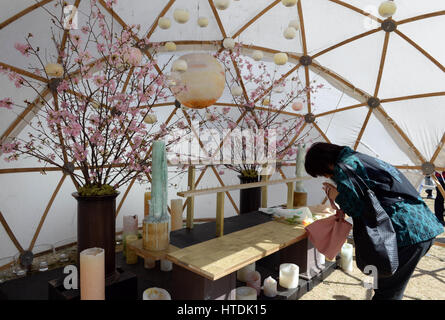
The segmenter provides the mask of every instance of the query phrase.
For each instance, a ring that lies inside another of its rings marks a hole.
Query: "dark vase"
[[[254,187],[256,188],[242,189],[240,191],[240,214],[256,211],[260,208],[261,204],[261,187]],[[239,175],[239,177],[241,184],[259,182],[259,176],[255,177],[246,177]]]
[[[115,264],[115,239],[116,225],[115,221],[116,207],[116,198],[119,194],[103,196],[81,196],[76,192],[71,195],[77,200],[77,257],[79,262],[79,258],[80,252],[88,248],[97,247],[105,250],[105,274],[107,278],[115,275],[116,271]]]

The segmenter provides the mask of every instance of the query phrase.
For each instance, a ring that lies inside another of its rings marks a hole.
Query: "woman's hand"
[[[337,190],[337,188],[333,185],[329,183],[325,182],[324,184],[323,182],[323,189],[326,193],[328,197],[331,202],[331,203],[335,203],[335,200],[339,193]]]

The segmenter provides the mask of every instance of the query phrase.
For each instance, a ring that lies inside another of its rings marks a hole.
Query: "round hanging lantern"
[[[175,72],[183,72],[187,71],[188,67],[188,62],[182,59],[177,59],[179,60],[174,61],[172,67],[172,71]]]
[[[189,10],[183,9],[175,9],[174,12],[174,17],[175,21],[181,24],[182,24],[186,23],[189,19],[190,15],[188,11]]]
[[[288,61],[288,55],[286,53],[280,52],[281,53],[276,53],[274,56],[274,63],[277,65],[283,65],[287,63]]]
[[[297,111],[301,111],[303,108],[303,103],[301,101],[297,101],[293,103],[292,106],[292,110]]]
[[[169,18],[165,17],[160,17],[158,21],[158,25],[160,28],[166,30],[164,29],[169,29],[171,25],[171,22]]]
[[[230,38],[225,38],[223,41],[223,47],[226,49],[233,49],[235,47],[235,43],[234,39]]]
[[[297,30],[296,29],[292,27],[289,27],[285,29],[284,34],[283,34],[285,38],[291,40],[289,39],[293,39],[295,38],[297,34]]]
[[[252,57],[255,61],[259,61],[263,59],[263,52],[259,50],[254,50],[256,51],[253,51]]]
[[[168,42],[166,43],[165,44],[165,49],[168,51],[176,51],[176,44],[173,42]]]
[[[381,3],[378,10],[380,15],[381,16],[387,18],[392,16],[395,14],[397,7],[394,1],[385,1]]]
[[[284,6],[288,7],[292,7],[292,6],[296,5],[297,1],[298,0],[281,0],[281,2]]]
[[[233,88],[232,86],[231,92],[233,96],[241,96],[243,93],[243,91],[241,87],[239,86],[234,86]]]
[[[300,25],[298,19],[293,19],[295,20],[291,20],[288,25],[288,27],[291,27],[297,30],[298,30],[300,29]]]
[[[184,54],[178,61],[181,60],[185,62],[188,66],[187,70],[177,75],[179,82],[183,85],[171,87],[171,89],[177,100],[184,106],[197,109],[204,108],[211,106],[220,98],[223,93],[225,85],[225,75],[224,70],[220,63],[211,55],[203,53]]]
[[[215,0],[214,3],[215,7],[220,10],[224,10],[228,8],[230,4],[230,0]]]
[[[157,118],[156,114],[152,113],[150,113],[146,115],[144,119],[144,122],[148,124],[153,124],[157,122]]]
[[[209,20],[207,17],[199,17],[198,20],[198,25],[203,28],[208,26]]]
[[[63,66],[57,63],[49,63],[45,66],[45,70],[48,76],[57,78],[61,78],[62,77],[64,73]]]
[[[132,66],[139,66],[141,63],[143,57],[142,52],[137,48],[133,47],[126,49],[123,55],[123,62]]]

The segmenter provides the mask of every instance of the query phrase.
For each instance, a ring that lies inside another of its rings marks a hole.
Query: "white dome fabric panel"
[[[311,113],[315,116],[315,123],[307,123],[301,135],[309,133],[308,142],[325,141],[349,146],[357,150],[380,158],[402,168],[414,185],[418,186],[423,177],[421,167],[424,162],[433,162],[437,170],[445,170],[444,132],[445,106],[445,44],[442,40],[445,27],[445,2],[434,0],[415,1],[409,0],[396,0],[397,12],[392,18],[398,26],[395,31],[387,33],[380,28],[384,19],[378,15],[379,0],[299,0],[298,5],[290,8],[283,6],[280,0],[233,1],[227,10],[213,9],[213,0],[120,0],[109,10],[103,8],[103,12],[118,32],[126,25],[140,24],[139,39],[148,35],[152,43],[177,42],[177,52],[171,53],[163,51],[158,60],[159,66],[172,59],[166,69],[168,74],[172,61],[184,54],[195,52],[217,53],[224,37],[234,37],[236,42],[243,45],[243,55],[250,56],[255,49],[263,50],[267,70],[279,77],[288,74],[287,78],[298,76],[304,86],[313,80],[325,86],[310,97],[312,105],[305,104],[303,110],[296,112],[288,106],[280,117],[292,119]],[[62,176],[61,171],[39,173],[42,164],[33,159],[22,159],[17,162],[5,162],[2,155],[0,162],[0,212],[23,248],[27,248],[32,240],[43,213]],[[45,58],[56,52],[50,38],[50,25],[47,10],[55,13],[54,0],[34,1],[26,0],[0,2],[0,66],[17,68],[18,72],[30,71],[29,66],[34,62],[21,55],[14,47],[15,43],[22,42],[29,32],[33,33],[32,41],[45,51]],[[71,179],[66,178],[56,195],[36,240],[36,245],[43,243],[55,243],[76,237],[75,200],[71,197],[74,187]],[[34,116],[31,111],[23,122],[19,118],[24,109],[14,106],[12,110],[0,109],[0,142],[15,136],[25,136],[30,129],[26,124]],[[141,223],[143,216],[143,192],[148,190],[148,186],[135,183],[123,203],[117,219],[118,231],[122,226],[122,214],[137,214]],[[38,95],[28,88],[16,89],[5,74],[0,74],[0,99],[8,97],[20,104],[26,99],[33,101]],[[225,185],[239,183],[235,173],[228,171],[220,177],[209,167],[202,177],[199,188],[221,186],[218,176]],[[215,216],[214,196],[197,197],[196,218],[207,218]],[[169,190],[169,199],[177,198],[176,192],[187,189],[187,175],[177,176],[173,168],[169,168],[172,186]],[[18,251],[0,223],[0,258],[14,255]],[[241,114],[234,102],[228,86],[214,108],[232,107],[230,115],[235,122]],[[305,184],[309,192],[309,204],[316,204],[324,199],[320,186],[322,179],[313,179]],[[157,129],[174,111],[173,101],[158,101],[168,103],[153,109],[158,118]],[[284,203],[285,186],[270,187],[269,205]],[[290,40],[284,38],[283,33],[289,21],[299,19],[300,28],[296,37]],[[179,24],[173,20],[173,11],[178,8],[189,10],[190,18],[186,24]],[[288,52],[289,60],[283,67],[273,64],[273,54],[281,51]],[[83,23],[88,15],[90,0],[80,0],[79,23]],[[167,31],[157,27],[157,20],[161,15],[170,18],[171,26]],[[372,111],[367,104],[369,98],[375,96],[382,102]],[[313,56],[312,66],[301,66],[299,56]],[[237,212],[229,199],[225,203],[226,217]],[[210,21],[206,28],[199,27],[196,20],[201,16],[207,17]],[[183,111],[178,109],[171,122],[185,121]],[[294,176],[294,166],[281,169],[286,177]],[[232,200],[238,207],[239,192],[231,192]],[[13,173],[16,168],[30,168],[29,172]],[[126,186],[120,189],[119,204],[127,190]],[[279,94],[272,92],[272,101],[279,101]],[[252,84],[246,84],[248,92],[255,89]],[[281,175],[278,171],[271,179],[281,179]],[[105,1],[97,0],[98,4],[104,7]],[[96,53],[96,48],[90,47],[91,52]],[[41,82],[41,91],[47,87]],[[83,35],[74,29],[73,33]],[[256,106],[262,107],[260,100]]]

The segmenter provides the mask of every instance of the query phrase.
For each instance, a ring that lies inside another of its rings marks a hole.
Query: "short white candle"
[[[341,253],[341,259],[340,263],[342,270],[348,273],[351,273],[353,269],[353,258],[352,260],[353,254],[353,246],[350,244],[346,243],[342,246]]]
[[[246,283],[248,287],[252,287],[253,288],[257,291],[257,295],[259,295],[261,291],[261,274],[257,271],[250,271],[246,276]]]
[[[270,276],[264,280],[263,289],[264,295],[268,297],[275,297],[277,294],[277,281]]]
[[[171,300],[171,296],[170,295],[166,290],[161,288],[154,287],[152,288],[146,289],[143,293],[143,300]]]
[[[145,258],[144,261],[144,268],[149,269],[151,269],[155,267],[156,265],[156,260],[149,258]]]
[[[326,261],[325,255],[324,255],[317,250],[316,249],[317,264],[321,265],[325,265],[325,259]]]
[[[253,263],[248,265],[244,267],[237,271],[237,278],[239,281],[246,282],[246,277],[249,272],[254,271],[255,271],[255,262]]]
[[[163,271],[167,272],[172,270],[172,262],[168,260],[162,259],[161,260],[160,267],[161,271]]]
[[[240,287],[236,289],[236,300],[257,300],[257,291],[253,288],[245,286],[244,287]]]
[[[282,287],[290,289],[296,288],[298,287],[299,279],[299,268],[297,265],[289,263],[285,263],[280,265],[279,278],[279,283]]]
[[[80,282],[81,300],[105,300],[105,251],[101,248],[90,248],[83,250],[80,254]]]

